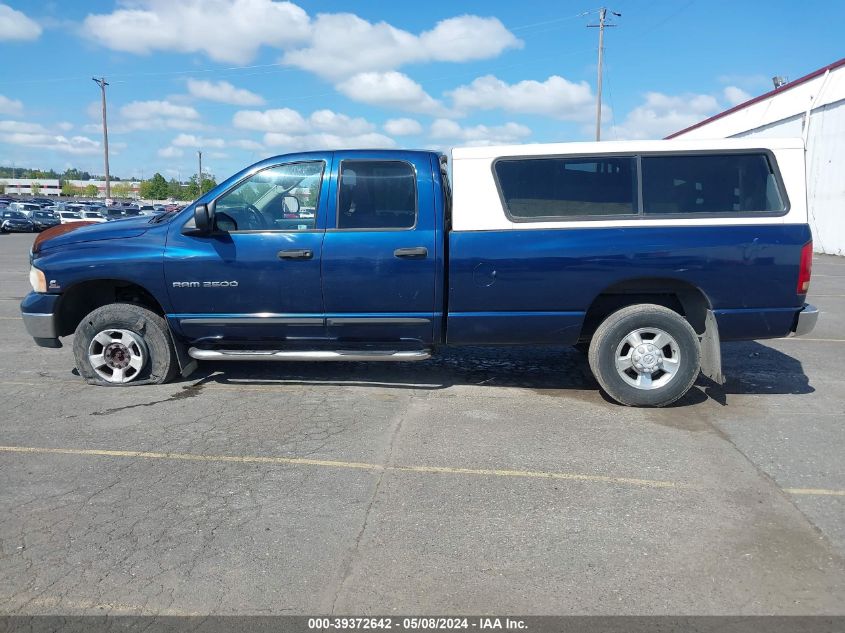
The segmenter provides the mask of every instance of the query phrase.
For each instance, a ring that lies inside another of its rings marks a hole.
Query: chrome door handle
[[[398,258],[422,258],[427,257],[428,253],[427,248],[423,247],[411,247],[407,248],[399,248],[394,251],[394,256]]]
[[[278,252],[279,259],[311,259],[313,256],[313,251],[309,249],[293,249],[289,250],[283,250]]]

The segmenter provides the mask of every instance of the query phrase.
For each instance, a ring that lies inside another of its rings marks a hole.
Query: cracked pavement
[[[376,614],[409,613],[632,614],[843,614],[845,601],[845,470],[842,459],[845,386],[834,369],[845,350],[845,259],[816,257],[811,298],[823,311],[811,338],[729,344],[723,350],[728,383],[722,389],[703,379],[677,406],[662,410],[625,409],[604,400],[578,351],[563,349],[459,349],[418,364],[206,363],[189,379],[168,385],[122,389],[89,387],[74,375],[69,339],[62,350],[39,349],[28,338],[18,317],[18,301],[27,291],[27,253],[33,235],[0,235],[0,446],[34,450],[0,450],[0,614]]]

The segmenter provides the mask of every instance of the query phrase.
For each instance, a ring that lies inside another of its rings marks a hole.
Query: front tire
[[[73,346],[77,367],[81,375],[89,384],[107,386],[127,386],[143,384],[162,384],[173,378],[178,366],[168,327],[163,317],[138,305],[126,303],[114,303],[95,309],[82,320],[76,329]]]
[[[661,407],[671,404],[687,393],[694,383],[700,371],[700,346],[698,336],[688,322],[679,314],[665,307],[652,304],[639,304],[620,309],[605,319],[597,329],[590,344],[589,361],[592,372],[602,388],[612,399],[626,406]]]

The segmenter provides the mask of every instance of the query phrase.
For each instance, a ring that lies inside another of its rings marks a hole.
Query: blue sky
[[[594,134],[597,31],[585,27],[597,21],[597,5],[589,1],[485,1],[405,3],[364,0],[357,2],[250,0],[75,0],[51,1],[25,0],[0,5],[0,164],[63,170],[70,166],[102,174],[99,91],[91,76],[107,77],[112,173],[125,178],[161,174],[185,179],[196,171],[196,149],[203,149],[204,163],[219,179],[263,157],[299,150],[332,147],[449,147],[458,145],[587,140]],[[774,74],[796,78],[843,57],[841,25],[845,19],[845,3],[777,1],[615,0],[606,6],[623,14],[606,33],[603,139],[658,138],[769,89]]]

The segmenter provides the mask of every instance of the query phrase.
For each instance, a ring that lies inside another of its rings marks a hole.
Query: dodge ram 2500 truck
[[[197,360],[408,361],[427,359],[441,345],[578,345],[588,349],[589,365],[603,390],[625,405],[664,406],[685,395],[701,372],[721,382],[720,341],[780,337],[808,332],[815,324],[817,309],[805,303],[813,253],[807,217],[803,145],[800,140],[747,139],[743,140],[610,142],[453,149],[450,182],[445,157],[435,152],[366,150],[311,152],[272,157],[240,171],[179,213],[49,229],[36,240],[31,255],[31,292],[21,304],[25,325],[39,346],[60,347],[59,337],[71,335],[79,374],[92,385],[133,385],[162,382],[192,372]]]

